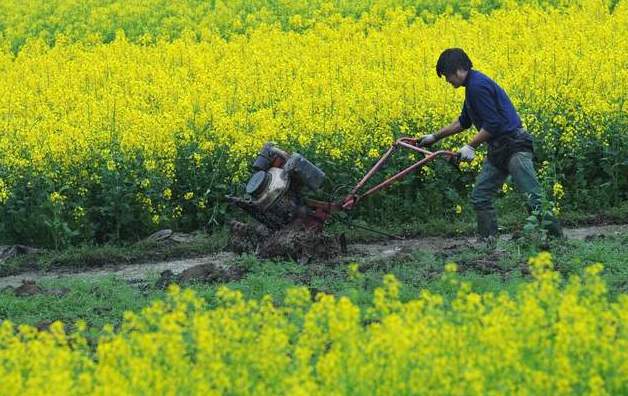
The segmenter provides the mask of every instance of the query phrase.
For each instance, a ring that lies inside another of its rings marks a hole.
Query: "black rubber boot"
[[[488,211],[476,211],[477,229],[479,236],[479,241],[484,241],[497,238],[498,231],[497,222],[497,213],[493,210]]]

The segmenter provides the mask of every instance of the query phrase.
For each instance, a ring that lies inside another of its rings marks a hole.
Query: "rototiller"
[[[436,157],[444,157],[448,162],[457,164],[459,153],[442,150],[431,152],[417,145],[418,138],[404,137],[397,140],[394,144],[377,162],[355,187],[341,200],[327,202],[304,197],[303,192],[305,188],[315,191],[320,188],[325,178],[325,173],[297,152],[290,154],[270,142],[263,146],[255,160],[252,167],[255,172],[246,184],[246,197],[226,196],[229,200],[250,214],[273,233],[291,224],[298,222],[315,231],[322,231],[333,212],[349,211],[370,195],[388,186]],[[360,192],[371,178],[399,148],[406,148],[420,154],[423,158],[363,193]]]

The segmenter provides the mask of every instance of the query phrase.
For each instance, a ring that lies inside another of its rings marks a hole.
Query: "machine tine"
[[[350,221],[346,220],[343,219],[337,216],[336,216],[340,221],[350,226],[368,231],[391,238],[401,240],[405,240],[405,238],[387,233],[382,231],[373,229],[368,227],[358,225]]]

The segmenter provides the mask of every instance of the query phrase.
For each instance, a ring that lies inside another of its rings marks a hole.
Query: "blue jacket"
[[[483,128],[492,135],[492,139],[513,132],[522,127],[521,121],[510,99],[504,90],[490,78],[484,74],[476,70],[470,69],[463,85],[465,86],[465,99],[462,111],[458,121],[464,129],[470,128],[472,124],[479,130]]]

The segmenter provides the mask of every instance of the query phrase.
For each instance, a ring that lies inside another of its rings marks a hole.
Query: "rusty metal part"
[[[404,137],[397,140],[393,146],[389,149],[345,198],[341,205],[342,209],[348,210],[356,206],[362,199],[390,185],[410,172],[437,157],[442,156],[448,158],[452,158],[456,157],[457,153],[449,151],[443,150],[432,152],[417,146],[417,138]],[[404,147],[424,155],[424,158],[407,167],[393,176],[378,184],[362,194],[358,194],[368,181],[384,164],[394,153],[399,147]]]
[[[263,224],[271,230],[276,231],[283,227],[293,219],[296,208],[294,202],[291,198],[292,194],[288,193],[280,197],[270,209],[272,210],[262,210],[253,204],[253,201],[247,198],[243,198],[230,195],[226,196],[229,201],[242,209],[251,215],[254,219]]]

